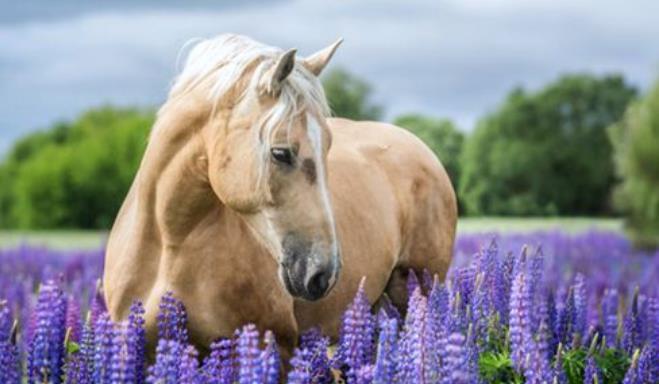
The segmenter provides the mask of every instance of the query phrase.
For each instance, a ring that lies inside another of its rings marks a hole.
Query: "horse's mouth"
[[[310,292],[304,287],[304,283],[299,279],[291,277],[287,269],[283,267],[280,267],[279,272],[280,278],[285,288],[291,296],[309,301],[316,301],[326,296],[331,289],[328,289],[323,292]]]

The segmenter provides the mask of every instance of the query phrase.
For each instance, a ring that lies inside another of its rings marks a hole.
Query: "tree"
[[[152,112],[127,109],[117,109],[106,107],[87,112],[70,124],[57,124],[50,130],[30,135],[16,144],[0,169],[0,180],[3,184],[0,200],[1,226],[17,228],[49,228],[64,227],[87,228],[109,228],[129,188],[146,145],[146,139],[154,118]]]
[[[528,93],[521,89],[513,90],[499,109],[479,122],[472,136],[466,143],[461,161],[462,171],[459,192],[469,214],[499,215],[595,215],[609,213],[609,195],[614,181],[611,145],[607,139],[606,128],[622,116],[628,103],[636,96],[636,90],[617,75],[599,77],[583,74],[564,76],[535,93]]]
[[[394,124],[402,127],[412,132],[424,142],[435,154],[440,160],[446,169],[453,183],[457,184],[459,177],[459,161],[464,139],[464,136],[449,119],[438,119],[417,114],[407,114],[398,117],[394,120]]]
[[[609,130],[609,136],[614,149],[614,157],[617,174],[622,179],[615,192],[614,201],[616,205],[627,214],[626,225],[633,241],[638,245],[644,247],[659,247],[659,80],[643,99],[632,104],[620,122],[611,126]]]
[[[371,86],[363,80],[342,69],[335,69],[327,74],[323,80],[323,85],[328,102],[334,116],[347,118],[355,120],[377,120],[381,118],[383,108],[370,102],[371,90]]]

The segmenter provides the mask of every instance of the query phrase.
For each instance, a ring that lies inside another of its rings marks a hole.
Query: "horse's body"
[[[337,334],[340,316],[353,297],[362,276],[366,276],[366,292],[372,303],[386,292],[400,305],[406,298],[403,278],[408,268],[423,269],[444,276],[450,263],[457,215],[454,191],[444,169],[429,149],[411,133],[390,125],[329,118],[319,122],[331,139],[331,149],[326,154],[326,175],[319,165],[312,171],[302,169],[300,179],[319,188],[328,185],[333,217],[323,228],[335,228],[334,238],[340,246],[334,254],[341,259],[342,269],[328,261],[334,277],[328,277],[325,296],[315,301],[296,298],[295,281],[282,284],[282,267],[290,264],[261,235],[260,223],[254,224],[261,211],[223,196],[209,172],[214,163],[208,142],[232,140],[230,135],[209,139],[207,127],[222,118],[209,119],[216,107],[202,96],[203,87],[170,99],[161,110],[138,173],[113,227],[107,247],[104,286],[109,310],[114,320],[124,318],[132,301],[139,298],[145,304],[147,335],[153,341],[160,297],[169,290],[184,302],[188,312],[190,340],[202,348],[220,336],[230,336],[237,327],[249,322],[274,331],[280,344],[290,350],[302,330],[317,325],[332,337]],[[220,156],[219,164],[250,155],[235,153],[235,144],[224,148],[233,155]],[[241,174],[225,173],[224,178],[249,178],[253,173],[247,170]],[[282,220],[277,215],[273,220],[276,234]],[[310,253],[305,266],[316,265]],[[308,209],[294,216],[314,215]],[[304,224],[304,230],[314,233],[313,226]],[[303,142],[297,155],[301,158],[304,151]],[[285,271],[289,279],[295,279],[295,274]],[[287,246],[283,245],[279,252],[287,254]]]

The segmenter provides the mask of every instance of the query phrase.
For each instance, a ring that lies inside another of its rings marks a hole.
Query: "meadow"
[[[531,221],[494,225],[495,219],[461,224],[452,267],[444,281],[424,273],[412,276],[407,284],[411,299],[405,315],[386,302],[378,309],[372,308],[361,289],[345,312],[339,341],[330,347],[330,340],[312,328],[304,333],[290,363],[291,369],[284,378],[274,336],[247,324],[233,336],[213,343],[210,354],[201,358],[187,340],[185,305],[169,294],[161,298],[158,341],[154,364],[146,365],[141,303],[134,303],[129,319],[116,325],[109,320],[97,283],[102,270],[102,248],[93,241],[102,242],[103,233],[72,234],[68,242],[55,235],[5,236],[0,252],[0,345],[0,383],[173,383],[279,383],[281,378],[290,383],[330,383],[341,380],[354,383],[659,383],[659,252],[635,251],[620,231],[619,222],[567,221],[531,226]],[[510,230],[515,225],[526,231]],[[76,248],[73,240],[83,239]],[[27,245],[16,244],[27,239]]]

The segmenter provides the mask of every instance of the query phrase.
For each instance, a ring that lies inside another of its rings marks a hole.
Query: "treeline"
[[[659,240],[659,85],[643,96],[619,75],[596,76],[588,74],[565,75],[539,90],[530,92],[521,88],[513,89],[498,107],[480,119],[472,132],[466,135],[450,120],[410,113],[395,118],[394,123],[412,131],[430,146],[446,167],[458,192],[461,214],[466,215],[513,215],[517,216],[566,215],[608,216],[625,212],[637,238],[647,245]],[[154,111],[105,107],[87,112],[74,122],[57,124],[47,131],[31,134],[16,143],[0,166],[0,228],[109,228],[137,169],[154,116]],[[326,93],[335,115],[355,119],[382,120],[384,108],[371,100],[371,88],[366,82],[343,70],[334,70],[323,79]]]

